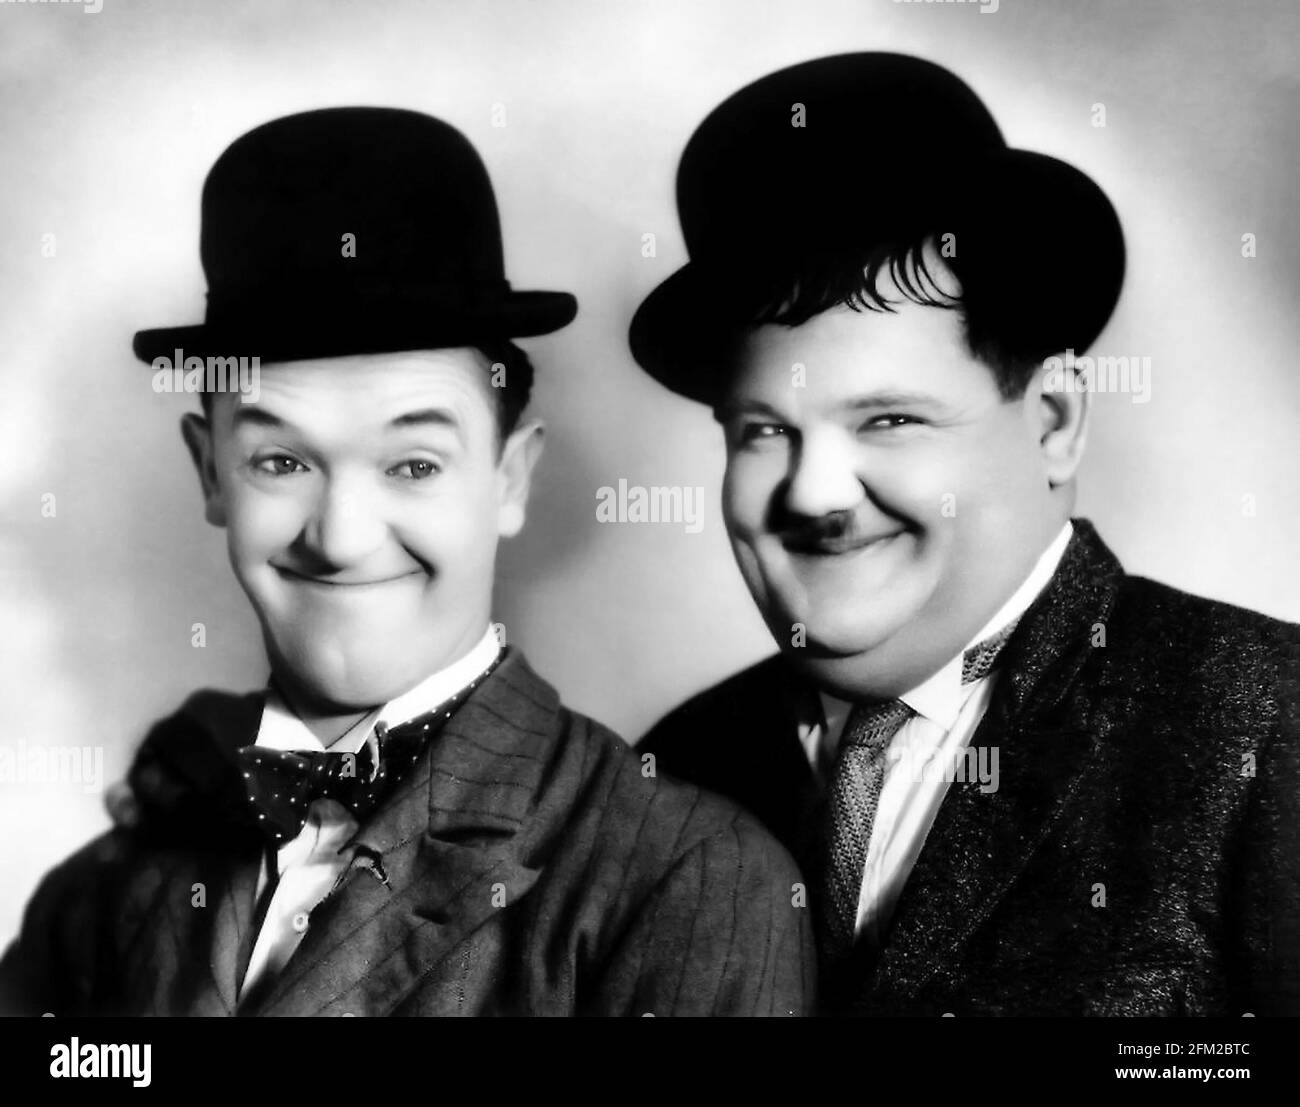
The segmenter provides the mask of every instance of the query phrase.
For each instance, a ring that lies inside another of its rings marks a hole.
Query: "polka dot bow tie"
[[[431,711],[391,729],[376,723],[374,743],[369,742],[354,754],[325,751],[283,751],[255,745],[242,747],[236,754],[252,819],[274,845],[284,845],[298,836],[308,817],[308,809],[315,800],[327,798],[341,803],[361,822],[382,803],[418,762],[429,740],[495,667],[495,662],[454,696]]]

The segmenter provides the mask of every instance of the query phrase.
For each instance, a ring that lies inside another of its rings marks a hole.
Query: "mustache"
[[[868,528],[861,517],[848,510],[833,511],[819,516],[799,515],[777,506],[769,518],[769,529],[790,551],[816,553],[842,552],[884,537],[878,525]]]

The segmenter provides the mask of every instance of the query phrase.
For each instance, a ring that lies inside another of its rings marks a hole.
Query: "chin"
[[[320,650],[320,642],[303,647],[270,651],[273,658],[275,671],[287,677],[289,682],[324,706],[342,711],[367,709],[387,702],[412,686],[420,677],[410,677],[406,669],[372,659],[361,664],[344,651],[330,652]]]
[[[380,679],[378,674],[359,673],[353,672],[343,675],[321,667],[295,665],[291,668],[292,676],[299,686],[322,704],[338,710],[356,710],[367,709],[385,703],[402,690],[394,686],[391,679]]]
[[[853,657],[875,648],[888,639],[899,627],[894,620],[882,620],[876,612],[867,617],[860,612],[838,610],[822,611],[806,609],[796,615],[783,611],[772,614],[766,620],[770,630],[782,650],[797,658],[801,654],[822,658]],[[803,647],[792,646],[793,627],[797,622],[805,628]]]

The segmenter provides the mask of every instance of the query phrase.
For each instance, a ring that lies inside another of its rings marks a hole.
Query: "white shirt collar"
[[[397,726],[433,709],[459,692],[494,661],[500,650],[499,639],[490,626],[475,646],[455,662],[429,676],[408,691],[370,712],[330,748],[335,752],[358,752],[367,741],[377,723],[382,722],[389,727]],[[274,688],[268,691],[255,744],[284,751],[318,751],[326,748],[287,705]]]
[[[946,730],[951,729],[972,686],[963,686],[961,680],[963,656],[966,650],[1000,631],[1022,615],[1044,589],[1054,574],[1073,534],[1072,524],[1068,520],[1045,549],[1023,582],[1002,606],[953,658],[931,676],[898,697],[918,714],[935,722]],[[833,732],[838,732],[837,724],[851,711],[851,704],[822,692],[821,700],[825,722]]]

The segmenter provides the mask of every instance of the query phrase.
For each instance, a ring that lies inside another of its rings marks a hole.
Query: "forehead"
[[[357,431],[385,423],[414,409],[443,409],[466,427],[495,417],[487,360],[476,348],[442,349],[271,363],[261,366],[259,384],[260,394],[254,406],[296,426],[327,425],[342,421]],[[243,405],[235,395],[220,397],[231,410]]]
[[[793,402],[826,402],[879,391],[928,393],[938,398],[951,398],[996,388],[992,372],[972,355],[967,345],[960,311],[902,301],[892,312],[834,307],[796,327],[768,323],[750,331],[737,343],[729,386],[729,402],[759,397],[767,401],[784,397]]]

